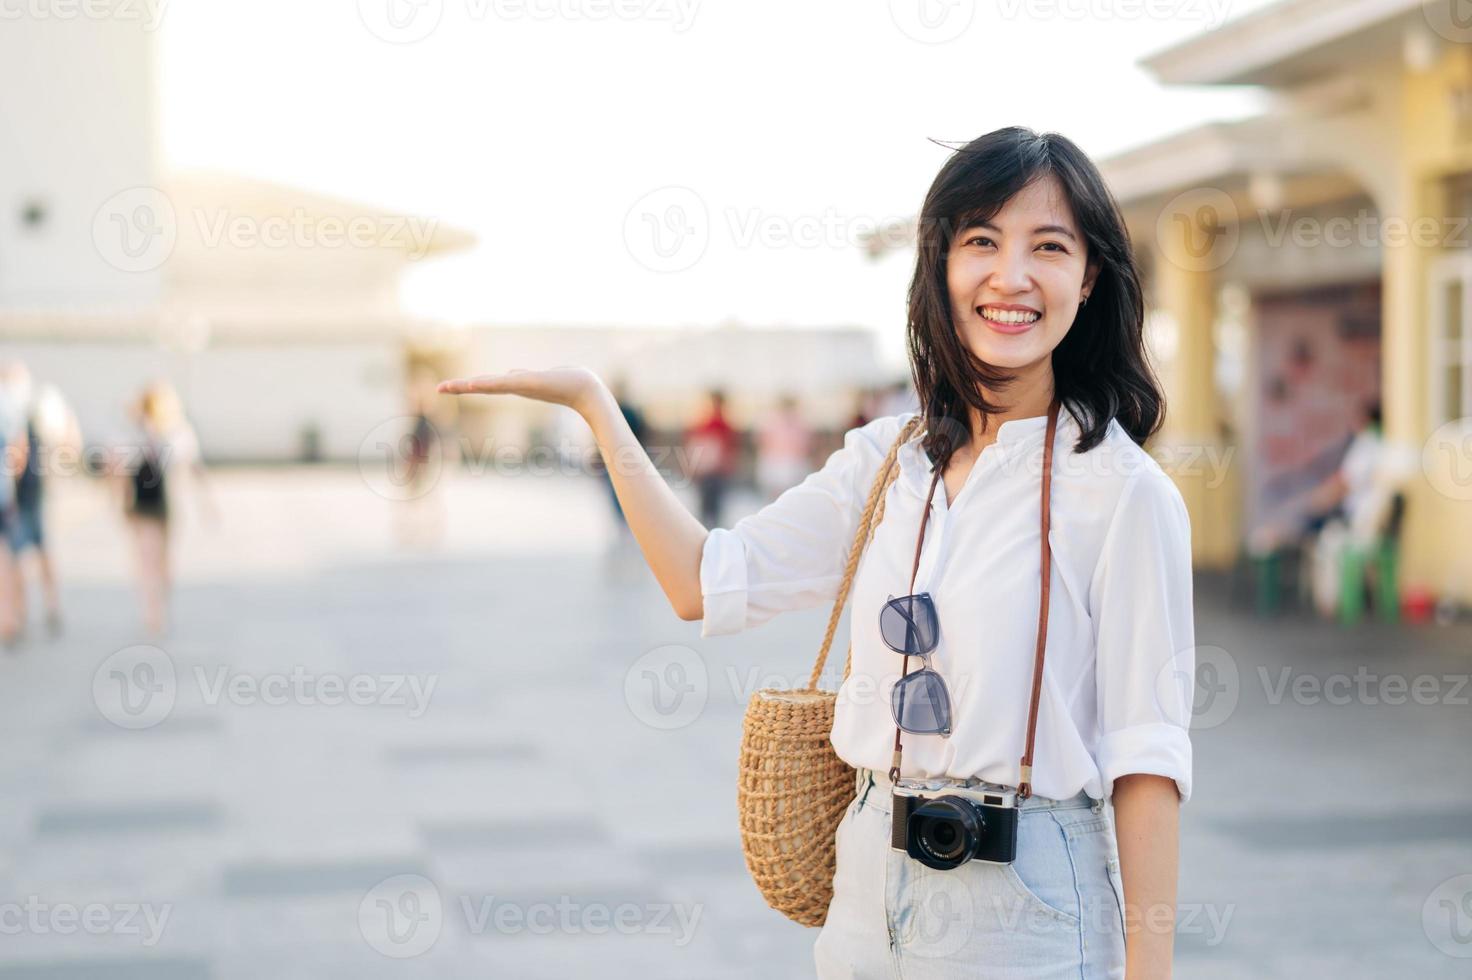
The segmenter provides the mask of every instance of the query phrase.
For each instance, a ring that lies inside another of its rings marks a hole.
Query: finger
[[[471,393],[493,393],[501,390],[498,383],[502,378],[497,375],[486,375],[469,378],[447,380],[440,383],[437,390],[442,393],[460,394]]]

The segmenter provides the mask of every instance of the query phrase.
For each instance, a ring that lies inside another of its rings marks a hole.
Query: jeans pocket
[[[1018,898],[1025,905],[1020,911],[1032,914],[1039,914],[1072,925],[1078,925],[1081,921],[1077,915],[1054,906],[1040,896],[1016,868],[1014,864],[1002,865],[1002,872]]]
[[[1073,869],[1073,859],[1067,834],[1051,813],[1041,811],[1033,814],[1025,813],[1019,821],[1017,856],[1012,863],[1000,866],[1004,876],[1022,901],[1033,910],[1073,925],[1081,924],[1080,902]]]

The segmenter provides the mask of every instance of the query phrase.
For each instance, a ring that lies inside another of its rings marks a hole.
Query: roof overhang
[[[193,210],[199,213],[249,218],[259,222],[274,220],[322,225],[330,220],[344,229],[351,223],[364,240],[384,254],[415,252],[416,256],[449,254],[470,249],[476,244],[475,234],[435,218],[388,211],[381,208],[297,188],[225,173],[194,171],[172,175],[165,183],[163,191],[177,210]]]
[[[1283,0],[1141,59],[1140,64],[1164,84],[1287,86],[1313,78],[1328,69],[1341,69],[1359,54],[1384,56],[1386,31],[1401,31],[1413,25],[1429,34],[1432,28],[1422,10],[1423,0]]]
[[[1100,170],[1125,213],[1140,207],[1151,208],[1179,192],[1206,187],[1249,187],[1261,182],[1277,187],[1272,195],[1280,206],[1300,206],[1309,201],[1328,200],[1363,192],[1357,181],[1322,155],[1322,149],[1287,118],[1272,114],[1239,121],[1204,124],[1100,161]]]

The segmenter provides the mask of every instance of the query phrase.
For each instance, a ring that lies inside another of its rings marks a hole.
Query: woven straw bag
[[[918,415],[904,427],[882,463],[867,498],[823,640],[808,685],[796,690],[763,689],[753,693],[745,713],[739,764],[738,804],[745,864],[767,904],[801,925],[816,927],[825,923],[836,865],[835,831],[856,792],[856,771],[836,755],[830,740],[837,693],[817,687],[861,555],[882,518],[887,490],[898,476],[897,452],[923,421]],[[843,677],[847,679],[851,665],[851,643]]]

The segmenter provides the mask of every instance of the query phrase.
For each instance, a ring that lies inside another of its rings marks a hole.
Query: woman
[[[1189,520],[1173,483],[1141,446],[1162,422],[1163,400],[1144,353],[1142,292],[1123,221],[1096,168],[1073,143],[1057,135],[1007,127],[974,140],[947,160],[930,189],[919,218],[917,263],[909,294],[908,346],[924,431],[900,447],[883,517],[853,581],[852,672],[839,692],[831,742],[858,773],[859,793],[838,827],[834,896],[814,953],[822,977],[1168,977],[1171,969],[1179,806],[1190,794],[1189,710],[1194,666]],[[687,513],[647,460],[613,471],[631,527],[672,606],[709,636],[753,627],[779,612],[832,602],[871,482],[912,412],[852,429],[821,470],[733,528],[708,530]],[[902,741],[901,782],[947,788],[1019,787],[1041,604],[1048,621],[1030,795],[1019,810],[1016,860],[935,870],[891,846],[893,749]],[[925,592],[939,619],[938,639],[923,660],[949,692],[949,733],[897,735],[892,691],[912,666],[881,625],[891,598]],[[596,376],[569,368],[493,375],[443,383],[442,392],[515,393],[572,406],[589,420],[605,458],[629,458],[633,443]],[[1052,432],[1048,592],[1043,593],[1040,486],[1046,434]]]
[[[23,632],[27,621],[27,563],[32,564],[40,584],[48,631],[53,637],[61,634],[62,622],[58,582],[45,531],[46,498],[49,486],[45,475],[47,458],[56,458],[58,451],[80,452],[81,441],[75,417],[55,387],[47,385],[36,388],[25,362],[11,361],[4,368],[4,382],[23,421],[18,441],[24,452],[24,462],[17,470],[13,489],[15,509],[9,531],[9,545],[15,559],[15,604]]]
[[[121,453],[117,470],[125,513],[134,541],[137,574],[145,628],[154,639],[162,637],[168,625],[168,608],[172,582],[169,528],[174,476],[187,469],[203,482],[204,473],[196,438],[173,388],[163,381],[146,387],[132,408],[138,440]]]
[[[24,436],[24,416],[4,385],[0,390],[0,642],[7,652],[15,652],[20,642],[24,616],[23,597],[20,574],[10,543],[18,518],[15,496],[15,474],[23,470],[28,463],[28,444]]]
[[[757,484],[763,503],[773,500],[807,476],[811,468],[813,432],[802,412],[797,398],[789,393],[780,398],[776,410],[765,417],[759,425],[756,437],[757,456],[756,465]]]

